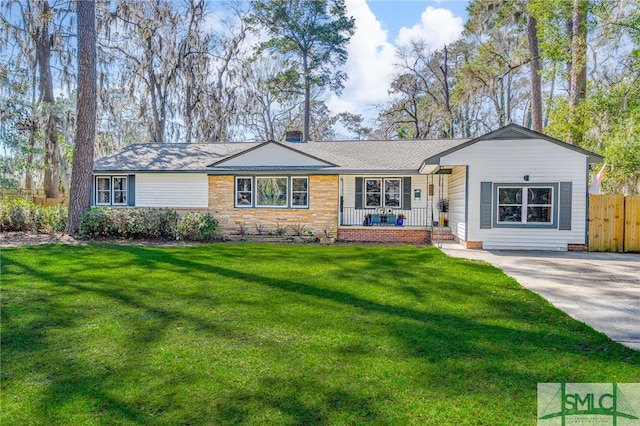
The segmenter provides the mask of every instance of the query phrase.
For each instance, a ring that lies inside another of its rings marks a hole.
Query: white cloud
[[[331,95],[327,102],[332,112],[337,113],[345,111],[366,115],[369,110],[366,105],[385,101],[388,97],[387,90],[391,81],[394,70],[393,65],[395,61],[395,47],[388,40],[387,31],[383,30],[380,22],[369,8],[365,0],[346,0],[347,14],[354,17],[356,21],[356,30],[350,41],[348,48],[349,57],[344,69],[349,78],[346,83],[344,91],[340,97]]]
[[[225,21],[228,21],[230,15],[221,10],[213,11],[214,12],[209,11],[206,15],[202,23],[202,29],[206,32],[220,33],[227,29],[227,25]]]
[[[365,0],[346,0],[347,14],[356,18],[356,30],[350,41],[348,48],[349,59],[343,68],[349,78],[345,85],[345,89],[340,97],[332,94],[326,102],[333,113],[346,111],[359,114],[370,120],[376,118],[376,113],[370,105],[384,103],[389,99],[388,91],[395,71],[394,65],[397,61],[396,48],[409,45],[412,39],[423,39],[431,48],[436,49],[459,38],[463,30],[463,18],[454,16],[450,10],[428,6],[421,15],[421,22],[411,27],[402,27],[393,43],[389,41],[390,37],[387,31],[383,29],[381,21],[373,14]]]
[[[410,28],[402,27],[395,42],[399,47],[409,46],[413,40],[424,40],[433,50],[441,48],[446,44],[450,43],[459,38],[463,30],[463,21],[461,17],[455,17],[450,10],[428,6],[421,15],[421,22],[415,25]]]

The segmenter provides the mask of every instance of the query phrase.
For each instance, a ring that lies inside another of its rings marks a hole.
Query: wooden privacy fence
[[[640,196],[607,195],[589,195],[589,239],[588,246],[590,251],[629,252],[640,252]]]

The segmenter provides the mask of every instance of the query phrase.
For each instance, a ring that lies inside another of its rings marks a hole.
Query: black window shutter
[[[91,187],[91,197],[90,206],[94,206],[96,205],[97,193],[96,180],[96,176],[94,175],[92,176]]]
[[[135,206],[135,175],[128,175],[127,199],[127,205],[130,206]]]
[[[404,177],[403,180],[403,201],[402,208],[406,210],[410,210],[411,208],[411,177]]]
[[[358,209],[362,209],[363,207],[363,177],[356,177],[355,188],[355,208]]]
[[[491,229],[492,225],[492,182],[481,182],[480,203],[480,229]]]
[[[572,208],[572,182],[561,182],[559,190],[559,230],[571,230]]]

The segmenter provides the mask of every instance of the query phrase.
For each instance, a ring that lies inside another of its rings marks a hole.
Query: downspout
[[[469,202],[469,165],[466,165],[465,168],[465,219],[464,242],[468,241],[468,230],[469,226],[468,222]]]
[[[585,240],[584,242],[588,250],[589,238],[589,196],[590,198],[589,189],[589,158],[587,155],[586,160],[586,168],[585,179],[586,197],[585,220]]]
[[[339,196],[338,217],[338,226],[342,226],[343,224],[343,213],[344,195],[343,190],[344,192],[343,185],[344,185],[342,176],[339,179]]]

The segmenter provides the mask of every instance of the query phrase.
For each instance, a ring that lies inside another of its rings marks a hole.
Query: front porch
[[[452,240],[453,236],[449,227],[439,225],[445,222],[446,214],[440,214],[435,221],[431,219],[431,210],[427,208],[414,208],[410,210],[397,209],[385,212],[378,209],[365,209],[343,208],[340,214],[340,224],[338,229],[337,240],[351,242],[407,243],[412,244],[429,244],[435,240]],[[397,219],[403,216],[402,223]]]

